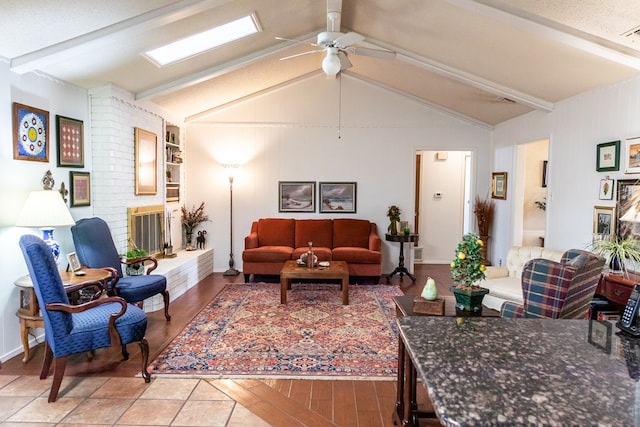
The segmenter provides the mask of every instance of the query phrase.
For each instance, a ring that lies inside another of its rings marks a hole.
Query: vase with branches
[[[194,205],[191,210],[187,210],[185,206],[181,206],[182,216],[182,225],[184,226],[186,235],[186,250],[193,250],[192,242],[192,238],[194,230],[200,223],[204,222],[209,220],[208,215],[204,214],[204,209],[205,203],[201,202],[200,206],[196,208]]]
[[[495,210],[495,205],[493,200],[488,197],[483,199],[476,195],[474,203],[473,212],[475,216],[478,229],[478,234],[480,238],[484,243],[482,249],[483,263],[486,265],[491,265],[487,257],[488,244],[489,236],[494,218]]]

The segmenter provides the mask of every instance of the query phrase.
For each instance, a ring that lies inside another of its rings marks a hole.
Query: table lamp
[[[60,252],[60,246],[53,238],[54,227],[67,226],[75,225],[75,223],[60,193],[53,190],[40,190],[38,191],[32,191],[29,195],[16,223],[17,226],[26,227],[40,227],[43,234],[43,239],[50,249],[57,263]]]

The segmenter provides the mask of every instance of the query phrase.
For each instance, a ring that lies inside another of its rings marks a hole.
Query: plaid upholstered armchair
[[[543,259],[534,259],[525,264],[522,274],[522,288],[524,303],[519,305],[508,301],[501,306],[501,317],[519,318],[581,319],[585,318],[600,278],[605,262],[604,258],[589,252],[576,249],[570,249],[563,254],[560,262]]]

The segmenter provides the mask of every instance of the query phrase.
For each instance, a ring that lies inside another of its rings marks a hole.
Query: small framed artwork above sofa
[[[291,181],[279,181],[279,212],[315,212],[315,182],[305,182],[299,181],[295,182]]]
[[[356,213],[356,198],[357,182],[319,182],[319,192],[320,196],[319,211],[321,213]]]

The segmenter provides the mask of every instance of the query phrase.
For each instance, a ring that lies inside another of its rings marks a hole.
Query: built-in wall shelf
[[[180,202],[180,193],[182,170],[182,148],[180,142],[180,127],[168,124],[166,127],[165,148],[165,193],[167,202]]]

